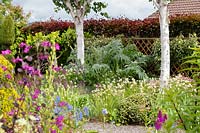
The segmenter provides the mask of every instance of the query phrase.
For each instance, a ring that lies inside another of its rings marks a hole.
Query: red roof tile
[[[170,3],[169,3],[168,7],[169,11],[169,16],[179,15],[186,14],[200,14],[200,0],[174,0]],[[157,18],[159,14],[157,10],[156,12],[149,16],[148,18]]]

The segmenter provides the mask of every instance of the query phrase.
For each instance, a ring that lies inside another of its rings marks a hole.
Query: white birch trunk
[[[168,87],[168,83],[170,76],[170,54],[169,37],[169,29],[168,6],[167,8],[168,2],[165,0],[160,0],[159,6],[160,18],[160,29],[161,37],[160,35],[161,43],[161,66],[160,83],[160,88],[162,93],[163,89]]]
[[[75,24],[77,39],[77,57],[79,61],[80,59],[80,61],[83,66],[84,62],[84,39],[83,24],[83,20],[77,20],[79,19],[75,20]]]

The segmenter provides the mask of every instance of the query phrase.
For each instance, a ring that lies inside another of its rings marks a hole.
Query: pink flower
[[[7,67],[3,66],[0,67],[4,70],[2,71],[6,71],[7,69]]]
[[[55,48],[58,52],[60,50],[60,46],[57,42],[55,45]]]
[[[7,55],[11,54],[11,50],[3,50],[5,51],[1,51],[2,56],[3,55]]]
[[[33,46],[25,46],[25,49],[23,51],[24,53],[28,53],[32,47]]]
[[[47,60],[49,56],[50,55],[41,54],[40,53],[38,58],[41,60]]]
[[[50,132],[52,133],[56,133],[56,130],[55,130],[51,128],[50,127]]]
[[[18,57],[15,59],[14,57],[12,60],[13,63],[23,62],[23,59],[22,59]]]
[[[61,67],[57,67],[59,66],[54,67],[54,66],[51,68],[57,72],[58,72],[63,68]]]
[[[6,74],[6,78],[9,79],[11,79],[12,78],[10,74]]]
[[[20,43],[19,47],[22,48],[26,47],[27,45],[27,44],[23,42],[21,43]]]
[[[9,116],[13,116],[14,115],[16,111],[13,109],[8,113]]]
[[[35,89],[34,94],[32,96],[33,101],[34,100],[38,98],[38,97],[41,92],[39,89]]]
[[[22,65],[22,68],[26,71],[31,74],[34,72],[34,68],[33,67],[28,65],[29,64],[24,64],[26,65]]]
[[[60,115],[62,116],[59,116],[56,118],[56,122],[55,123],[60,130],[62,130],[63,126],[64,118],[64,116]]]
[[[46,47],[51,47],[51,43],[48,41],[43,41],[41,44],[41,46]]]
[[[38,111],[40,111],[41,107],[42,106],[37,106],[36,109]]]
[[[60,105],[58,106],[63,107],[67,105],[67,103],[63,101],[58,104]]]
[[[165,123],[166,119],[167,121],[167,116],[165,113],[164,116],[160,110],[159,110],[156,122],[155,121],[155,126],[156,130],[160,130],[162,128],[162,124]]]

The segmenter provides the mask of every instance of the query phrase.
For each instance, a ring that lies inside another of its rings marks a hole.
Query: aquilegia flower
[[[9,49],[2,51],[1,52],[2,55],[7,55],[11,54],[11,50],[7,50]]]
[[[160,130],[162,128],[163,122],[164,124],[167,119],[167,115],[166,114],[162,114],[161,110],[159,110],[156,122],[155,121],[155,126],[156,130]]]

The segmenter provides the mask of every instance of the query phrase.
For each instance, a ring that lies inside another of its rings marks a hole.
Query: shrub
[[[111,19],[107,20],[103,19],[97,20],[92,19],[84,22],[84,31],[89,33],[95,36],[100,36],[113,37],[122,34],[126,37],[159,37],[160,35],[160,27],[158,18],[147,18],[143,20],[130,20],[126,18],[122,18],[118,19]],[[200,36],[200,31],[199,27],[200,21],[200,15],[180,15],[176,16],[172,16],[170,19],[170,37],[175,37],[180,35],[181,34],[185,36],[189,36],[189,34],[197,33],[197,36]],[[46,34],[51,32],[54,31],[60,30],[61,32],[69,27],[74,28],[73,24],[71,22],[67,22],[52,20],[45,22],[37,22],[25,28],[24,27],[24,31],[30,33],[43,32]]]
[[[183,59],[188,56],[192,54],[193,51],[189,48],[192,48],[198,45],[198,39],[196,35],[197,34],[192,34],[194,35],[190,35],[189,38],[182,36],[182,35],[175,38],[170,41],[170,67],[172,68],[170,73],[175,75],[179,73],[181,69],[182,67],[182,69],[187,66],[180,66],[182,65],[179,65],[183,63]],[[152,57],[154,58],[153,62],[159,66],[154,65],[155,69],[154,73],[156,73],[156,68],[160,68],[161,54],[160,41],[156,41],[154,44]]]
[[[133,95],[128,97],[124,99],[122,99],[118,108],[118,113],[121,125],[122,124],[130,124],[128,125],[135,124],[144,124],[145,120],[146,110],[147,112],[146,108],[147,104],[146,106],[146,100],[145,102],[143,97],[139,94],[135,94]]]
[[[0,26],[0,40],[1,48],[0,48],[1,50],[9,48],[9,46],[10,46],[14,43],[15,37],[15,28],[14,21],[11,16],[5,16],[5,18],[3,18],[3,20]]]

